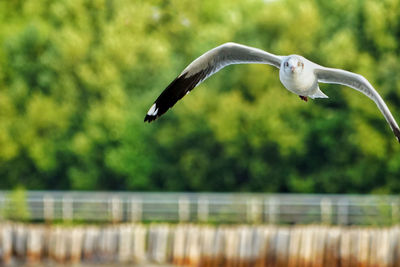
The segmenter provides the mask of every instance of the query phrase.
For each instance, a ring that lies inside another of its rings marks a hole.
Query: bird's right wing
[[[317,65],[315,68],[314,72],[317,77],[318,82],[340,84],[348,86],[356,90],[361,92],[368,97],[374,101],[384,116],[386,120],[389,124],[397,139],[400,143],[400,131],[399,127],[386,104],[378,93],[368,81],[361,75],[340,69],[328,68]]]
[[[234,43],[227,43],[210,50],[202,55],[185,68],[181,74],[172,82],[167,87],[156,100],[149,110],[144,120],[150,122],[156,119],[163,114],[170,108],[180,99],[191,91],[195,87],[210,76],[226,66],[233,64],[248,64],[252,63],[267,64],[280,68],[283,57],[272,54],[259,49]]]

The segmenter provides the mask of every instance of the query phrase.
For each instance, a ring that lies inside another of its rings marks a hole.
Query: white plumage
[[[279,68],[279,74],[280,80],[286,89],[300,96],[301,99],[307,101],[307,97],[314,98],[328,98],[319,88],[318,83],[330,83],[346,85],[361,92],[374,101],[389,124],[399,142],[400,142],[400,130],[396,122],[387,106],[381,97],[368,81],[361,75],[339,69],[327,68],[312,62],[301,56],[297,55],[281,56],[272,54],[259,49],[234,43],[227,43],[210,50],[202,55],[186,67],[183,71],[161,94],[149,110],[144,120],[150,122],[162,115],[180,99],[187,94],[195,87],[210,76],[226,66],[233,64],[248,64],[252,63],[261,64],[268,64]]]

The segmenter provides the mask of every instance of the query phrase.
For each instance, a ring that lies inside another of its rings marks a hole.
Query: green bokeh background
[[[15,0],[0,2],[0,189],[7,189],[22,186],[28,189],[93,190],[226,191],[331,193],[400,193],[400,147],[383,117],[373,102],[359,92],[342,86],[321,84],[321,88],[330,98],[304,102],[280,85],[277,69],[264,65],[237,65],[228,67],[207,80],[156,122],[144,125],[143,119],[149,107],[166,86],[194,59],[206,51],[225,42],[232,41],[260,48],[276,54],[300,54],[322,65],[346,69],[364,75],[375,87],[387,103],[395,118],[400,119],[400,1],[392,0],[302,0],[263,1],[259,0],[206,0],[200,1],[178,0],[163,1],[119,0]]]

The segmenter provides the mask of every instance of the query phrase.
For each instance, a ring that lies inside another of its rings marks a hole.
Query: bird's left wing
[[[251,63],[268,64],[280,68],[283,57],[272,54],[259,49],[234,43],[227,43],[210,50],[202,55],[185,68],[181,74],[173,81],[167,87],[156,100],[149,110],[144,120],[150,122],[156,119],[163,114],[170,108],[180,99],[191,91],[195,87],[210,76],[226,66],[233,64],[247,64]]]
[[[397,139],[400,143],[400,131],[399,127],[386,104],[378,93],[368,81],[362,76],[358,74],[343,70],[339,69],[328,68],[316,65],[314,72],[318,80],[318,82],[340,84],[348,86],[361,92],[367,96],[374,101],[384,116],[386,120],[389,124]]]

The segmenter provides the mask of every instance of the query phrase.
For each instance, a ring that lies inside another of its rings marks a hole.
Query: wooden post
[[[111,262],[115,257],[117,252],[118,240],[118,235],[117,229],[113,226],[106,226],[106,227],[101,228],[98,243],[98,248],[100,256],[100,260],[102,260],[106,262]]]
[[[268,211],[269,217],[269,223],[271,224],[275,224],[278,222],[279,214],[279,200],[274,197],[270,197],[268,203],[268,207],[269,207]]]
[[[238,260],[239,266],[250,266],[253,264],[251,254],[253,249],[252,245],[253,239],[251,232],[251,230],[249,226],[241,226],[235,229],[238,234],[239,238],[238,251]]]
[[[189,225],[189,228],[187,232],[187,241],[186,246],[187,260],[186,264],[190,266],[199,266],[200,260],[201,251],[200,250],[201,246],[200,245],[200,231],[198,226],[193,225]]]
[[[138,197],[132,197],[130,201],[130,220],[133,222],[138,222],[142,221],[142,200]]]
[[[340,266],[347,267],[351,267],[351,255],[352,257],[351,250],[351,230],[347,229],[342,231],[341,231],[339,248],[340,252],[339,254],[340,256]]]
[[[73,219],[73,199],[67,195],[64,195],[62,201],[62,212],[63,220],[66,221],[72,221]]]
[[[51,230],[50,235],[49,252],[49,256],[55,260],[56,261],[61,263],[65,262],[67,255],[67,253],[66,240],[69,236],[65,229],[60,228],[62,227],[57,226]]]
[[[95,253],[95,249],[98,244],[99,235],[99,231],[98,228],[94,227],[87,227],[85,232],[83,243],[83,255],[84,259],[92,259]]]
[[[110,202],[111,210],[111,218],[113,223],[116,223],[122,221],[122,201],[116,196],[115,196],[111,198],[111,204]]]
[[[207,222],[208,220],[209,206],[209,202],[207,198],[208,197],[200,197],[198,200],[198,220],[202,222]]]
[[[27,255],[27,259],[29,263],[34,263],[38,262],[41,256],[43,248],[43,232],[41,228],[37,227],[29,227],[27,233]]]
[[[9,207],[9,205],[7,205],[6,200],[7,202],[5,195],[1,194],[0,197],[0,209],[1,211],[5,211],[7,207]],[[5,219],[4,216],[5,215],[4,212],[0,212],[0,221],[3,221]]]
[[[83,248],[83,242],[84,230],[86,230],[79,227],[74,227],[76,228],[72,229],[70,247],[69,252],[70,250],[70,262],[73,263],[77,263],[81,260]]]
[[[54,218],[54,201],[53,197],[49,195],[45,195],[43,199],[43,204],[44,210],[43,208],[44,218],[46,222],[51,222]]]
[[[187,233],[187,227],[186,225],[178,224],[174,229],[173,234],[174,236],[173,241],[172,262],[173,264],[177,265],[181,265],[185,264],[185,249],[187,246],[187,237],[186,239]]]
[[[276,266],[288,266],[290,257],[289,252],[290,232],[288,228],[281,227],[277,232],[276,239]]]
[[[138,263],[139,264],[143,263],[147,260],[146,253],[146,245],[147,227],[139,224],[134,226],[133,231],[133,259],[134,263]]]
[[[11,262],[12,251],[13,243],[13,233],[12,228],[10,224],[3,224],[3,222],[0,226],[0,240],[1,250],[0,263],[7,265]]]
[[[247,201],[247,222],[254,223],[260,223],[262,219],[262,205],[261,201],[257,198],[253,197]]]
[[[118,227],[119,234],[118,255],[118,262],[124,263],[128,263],[133,258],[132,251],[131,249],[133,245],[132,238],[133,237],[132,232],[132,227],[128,225],[122,225]]]
[[[340,265],[340,256],[341,258],[340,250],[340,246],[342,229],[338,227],[330,227],[327,231],[326,236],[327,236],[325,244],[325,249],[324,266],[329,267],[335,267]]]
[[[366,266],[369,261],[370,249],[370,236],[369,238],[370,232],[368,231],[360,231],[359,237],[358,240],[358,265],[361,266]]]
[[[183,196],[179,198],[179,220],[180,222],[184,222],[189,221],[190,217],[190,202],[188,197],[184,196]]]
[[[239,245],[240,239],[238,231],[236,231],[234,227],[229,226],[224,229],[223,234],[224,232],[225,246],[224,257],[226,261],[225,262],[225,266],[238,266],[239,262],[238,251],[239,253]]]
[[[218,234],[219,230],[218,228],[207,225],[200,228],[200,232],[199,236],[200,240],[200,248],[201,253],[199,261],[198,266],[204,266],[208,267],[215,266],[222,266],[219,262],[222,257],[223,248],[222,240]]]
[[[27,231],[26,227],[22,224],[18,224],[14,226],[14,234],[13,241],[15,242],[14,247],[15,254],[19,257],[24,257],[26,253],[26,245],[27,235]]]
[[[400,216],[399,206],[399,202],[395,200],[394,199],[391,203],[391,211],[392,223],[394,224],[398,224],[400,219],[399,214]]]
[[[338,224],[341,225],[347,225],[349,224],[348,211],[348,207],[349,205],[348,200],[344,199],[340,199],[342,200],[339,200],[337,206],[338,204]]]
[[[300,226],[290,230],[290,241],[288,254],[289,252],[290,256],[288,260],[288,267],[290,267],[303,266],[300,264],[303,259],[302,251],[302,234],[303,230]]]
[[[148,250],[149,259],[159,264],[162,264],[167,262],[168,251],[167,248],[167,242],[169,234],[169,229],[168,225],[164,224],[160,225],[151,225],[149,229],[149,237],[148,242],[149,242],[148,246],[149,252]]]
[[[332,201],[328,198],[322,198],[320,203],[321,215],[321,222],[324,224],[331,224],[332,220]]]

